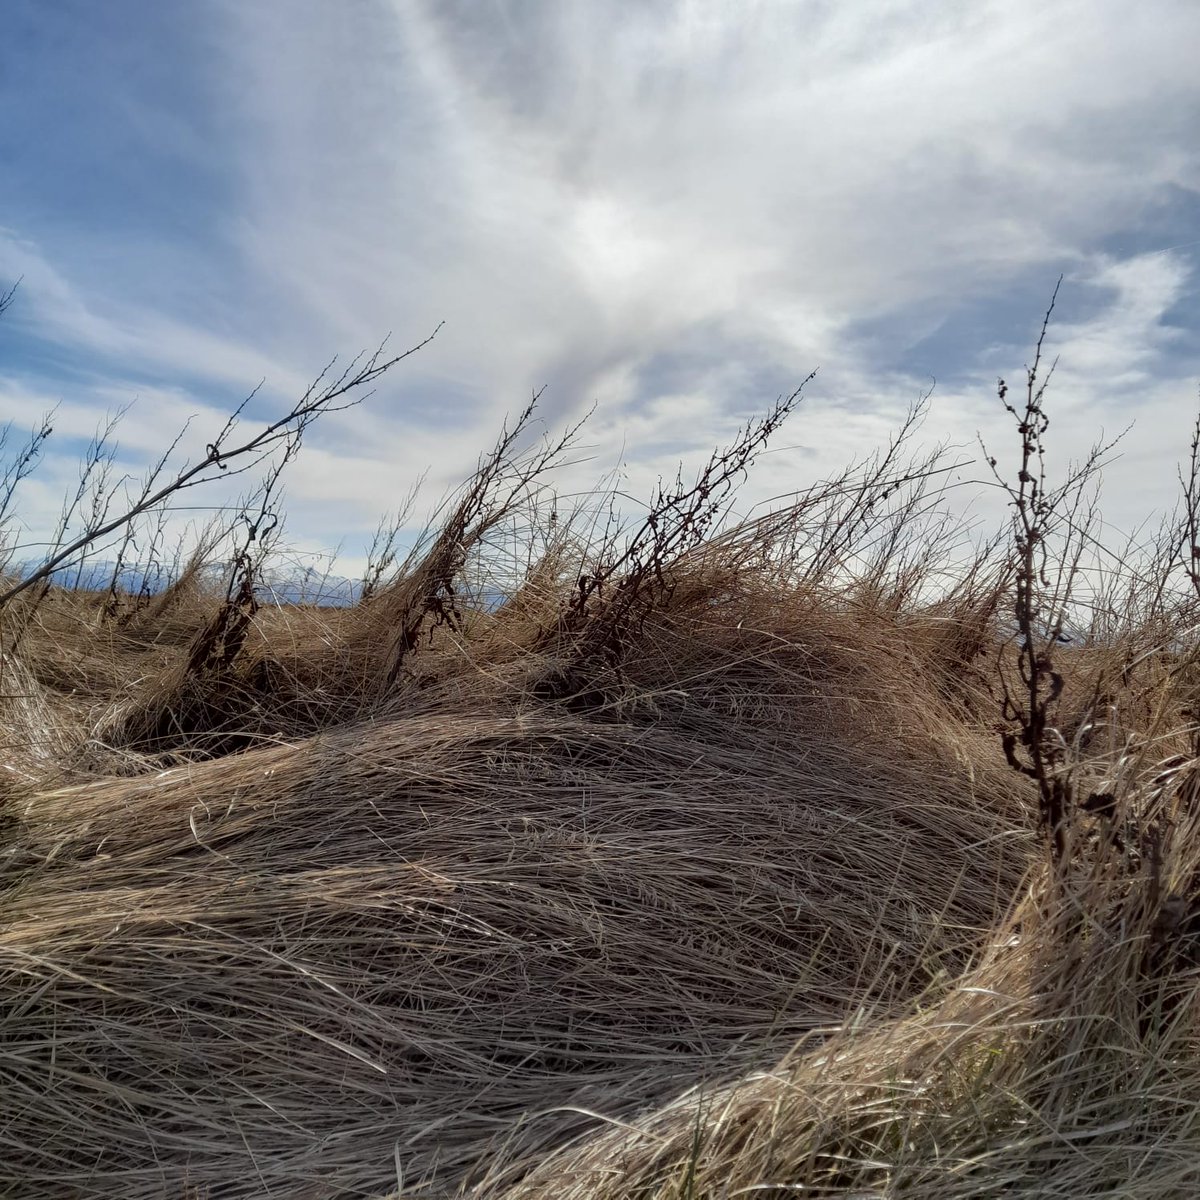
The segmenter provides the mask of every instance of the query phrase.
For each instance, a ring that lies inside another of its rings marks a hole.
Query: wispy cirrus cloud
[[[27,275],[21,333],[43,350],[15,361],[8,393],[52,390],[64,361],[84,381],[79,403],[101,407],[122,389],[216,408],[265,377],[280,398],[301,388],[330,353],[372,346],[387,332],[409,344],[446,319],[437,341],[387,380],[367,407],[327,424],[292,484],[293,529],[311,540],[361,532],[426,468],[434,494],[468,468],[501,419],[544,383],[547,420],[560,424],[599,402],[589,435],[597,473],[623,456],[634,483],[703,453],[747,416],[820,365],[808,408],[767,461],[749,497],[790,490],[875,442],[936,375],[930,433],[970,445],[977,430],[998,438],[993,376],[1021,368],[1057,274],[1066,273],[1055,339],[1064,452],[1081,452],[1094,430],[1139,421],[1110,477],[1109,509],[1125,521],[1168,499],[1169,461],[1194,403],[1200,167],[1192,149],[1200,99],[1191,49],[1200,39],[1200,10],[1161,0],[1134,9],[1105,0],[970,5],[674,2],[544,5],[376,0],[359,5],[213,3],[139,24],[131,6],[76,10],[70,29],[27,5],[25,51],[54,75],[54,34],[79,64],[79,78],[41,82],[22,67],[32,121],[39,89],[55,90],[54,116],[5,201],[0,273]],[[83,157],[98,200],[37,206],[39,174],[63,174],[83,132],[113,148],[108,161],[92,142]],[[139,428],[164,431],[179,411],[161,400]],[[120,195],[134,197],[137,220],[120,213]]]

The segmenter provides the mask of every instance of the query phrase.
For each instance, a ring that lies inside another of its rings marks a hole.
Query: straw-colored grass
[[[638,560],[625,578],[578,603],[570,541],[559,540],[494,612],[475,607],[446,581],[471,568],[467,511],[451,538],[352,609],[262,608],[234,662],[209,668],[192,652],[223,602],[192,575],[170,595],[113,615],[95,596],[53,591],[15,613],[6,651],[0,813],[0,1195],[22,1198],[475,1196],[558,1200],[808,1195],[854,1197],[1188,1197],[1200,1190],[1200,1056],[1195,1041],[1197,822],[1187,662],[1131,655],[1114,641],[1063,654],[1062,734],[1078,800],[1065,860],[1049,863],[1032,783],[1007,766],[999,744],[1002,570],[976,564],[922,588],[911,508],[890,528],[870,497],[896,494],[889,476],[842,505],[843,480],[785,515],[683,546],[669,561]],[[825,553],[847,529],[893,535],[882,559]]]

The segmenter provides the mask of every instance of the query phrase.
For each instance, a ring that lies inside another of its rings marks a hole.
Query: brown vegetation
[[[234,560],[219,587],[196,560],[165,593],[141,597],[10,584],[4,612],[0,844],[0,1194],[18,1197],[539,1197],[1190,1197],[1200,1190],[1200,1048],[1196,1043],[1200,884],[1194,694],[1196,471],[1157,554],[1080,582],[1089,526],[1077,500],[1095,456],[1057,492],[1044,486],[1037,361],[1018,418],[1025,478],[1014,482],[1015,538],[965,549],[937,491],[941,460],[908,461],[905,439],[763,519],[731,520],[728,491],[799,393],[712,461],[696,483],[662,488],[630,531],[591,538],[556,510],[542,481],[570,438],[527,451],[523,418],[403,564],[389,542],[362,601],[344,608],[263,604],[254,592],[257,546]],[[499,529],[523,542],[528,567],[495,604],[481,600]],[[1055,637],[1082,595],[1094,616],[1069,647]]]

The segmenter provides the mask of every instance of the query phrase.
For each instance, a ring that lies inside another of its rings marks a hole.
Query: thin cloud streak
[[[1200,166],[1192,149],[1200,102],[1191,47],[1200,42],[1200,10],[1163,0],[1132,9],[1106,1],[971,6],[671,3],[526,6],[385,0],[338,7],[309,3],[212,6],[209,94],[225,97],[227,141],[211,149],[232,200],[216,214],[227,290],[205,279],[213,319],[197,320],[195,294],[175,312],[138,306],[136,279],[80,277],[31,226],[0,242],[6,270],[24,252],[34,331],[87,355],[104,381],[81,403],[110,403],[113,387],[163,386],[178,371],[184,404],[267,380],[277,396],[302,390],[323,354],[418,340],[444,317],[444,332],[361,409],[316,430],[310,466],[291,483],[292,525],[301,534],[367,530],[424,469],[436,495],[467,471],[506,413],[546,384],[545,419],[554,428],[599,402],[588,436],[597,473],[625,461],[632,486],[700,457],[747,416],[820,366],[810,399],[785,439],[798,449],[768,455],[747,499],[792,489],[871,448],[936,374],[931,431],[964,445],[995,433],[994,374],[1020,369],[1057,273],[1066,271],[1061,321],[1051,331],[1064,360],[1057,383],[1065,452],[1081,453],[1092,432],[1142,414],[1159,425],[1130,435],[1127,462],[1172,455],[1194,398],[1195,340],[1166,324],[1173,305],[1195,301],[1197,252],[1181,227],[1164,230],[1164,253],[1113,255],[1106,241],[1145,228],[1173,195],[1200,196]],[[1110,506],[1124,517],[1170,497],[1118,465],[1110,474]],[[963,344],[937,341],[938,330],[974,304],[1029,342],[984,333]]]

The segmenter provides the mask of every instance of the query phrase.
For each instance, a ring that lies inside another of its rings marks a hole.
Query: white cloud
[[[0,258],[7,276],[21,280],[16,303],[7,318],[43,337],[57,342],[73,360],[86,353],[93,357],[97,365],[116,372],[181,372],[243,393],[261,379],[270,379],[273,390],[300,392],[309,380],[296,369],[256,350],[253,346],[107,294],[98,286],[87,292],[71,280],[33,244],[0,227]]]
[[[247,171],[252,208],[244,226],[247,247],[269,271],[281,270],[345,334],[445,315],[451,324],[434,358],[437,369],[505,404],[547,378],[582,394],[553,398],[562,406],[586,402],[592,379],[623,361],[637,361],[681,331],[715,319],[731,332],[773,336],[795,370],[834,357],[846,324],[936,297],[949,304],[996,289],[1028,264],[1075,259],[1088,241],[1134,218],[1156,186],[1185,179],[1189,133],[1180,111],[1195,112],[1198,93],[1186,47],[1200,19],[1178,6],[1151,5],[1153,16],[1106,4],[975,6],[966,18],[938,6],[618,5],[516,7],[398,3],[346,15],[317,10],[309,39],[283,35],[283,10],[238,8],[239,77],[248,77],[265,135]],[[329,47],[356,49],[353,73]]]
[[[1174,505],[1178,492],[1176,465],[1184,458],[1197,403],[1195,350],[1183,363],[1170,363],[1165,354],[1179,338],[1179,331],[1161,324],[1164,316],[1195,283],[1194,275],[1181,260],[1157,252],[1118,262],[1099,255],[1076,274],[1074,284],[1103,290],[1105,301],[1096,313],[1081,321],[1052,320],[1046,341],[1042,375],[1057,360],[1047,391],[1046,410],[1051,422],[1047,437],[1052,469],[1057,475],[1095,444],[1124,434],[1104,475],[1103,511],[1113,530],[1129,532]],[[996,375],[1004,375],[1014,397],[1023,393],[1025,365],[1032,361],[1038,321],[1030,321],[1028,344],[991,346],[984,366],[964,386],[936,394],[930,416],[939,432],[960,444],[980,433],[1010,479],[1015,476],[1015,456],[1020,445],[1011,420],[995,396]],[[998,520],[1002,510],[993,503],[984,506]]]
[[[118,300],[10,236],[0,252],[25,269],[35,322],[43,332],[125,365],[80,403],[101,405],[142,377],[176,371],[234,393],[266,375],[278,395],[293,395],[326,354],[374,345],[385,331],[409,345],[446,318],[436,343],[385,381],[370,404],[320,429],[291,484],[292,526],[302,538],[370,525],[428,467],[432,497],[469,469],[508,411],[545,383],[547,420],[555,426],[599,401],[591,434],[597,476],[624,452],[633,480],[647,480],[727,439],[747,412],[821,366],[808,403],[780,439],[801,447],[765,458],[756,495],[787,491],[874,447],[927,382],[894,365],[908,346],[970,303],[1001,302],[1035,273],[1099,297],[1097,312],[1052,331],[1063,361],[1055,389],[1066,451],[1081,453],[1093,429],[1144,416],[1111,480],[1123,518],[1164,491],[1137,474],[1171,457],[1194,392],[1180,384],[1197,356],[1162,317],[1196,289],[1183,252],[1121,258],[1097,246],[1141,226],[1168,188],[1200,190],[1193,138],[1200,102],[1193,47],[1200,43],[1200,8],[1167,0],[1132,7],[1109,0],[1014,1],[1006,4],[669,2],[550,5],[399,0],[336,7],[311,3],[226,6],[220,13],[221,93],[236,114],[231,155],[236,201],[220,222],[240,267],[217,324]],[[1031,310],[1026,344],[984,336],[935,369],[962,382],[936,394],[929,433],[969,445],[979,427],[997,434],[992,377],[1027,358],[1040,313]],[[155,392],[147,436],[167,427],[194,397]],[[690,360],[689,379],[662,378],[662,355]]]

